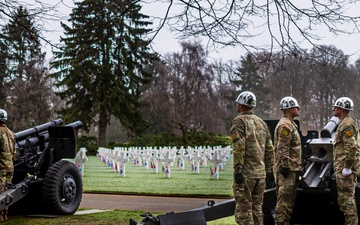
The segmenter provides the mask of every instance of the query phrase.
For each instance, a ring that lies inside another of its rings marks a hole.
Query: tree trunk
[[[186,146],[187,144],[187,140],[188,142],[187,137],[187,129],[185,128],[180,129],[182,130],[182,135],[183,145]]]
[[[107,114],[105,109],[103,107],[100,111],[99,121],[99,125],[98,140],[99,147],[105,147],[106,143],[106,139],[107,121]]]

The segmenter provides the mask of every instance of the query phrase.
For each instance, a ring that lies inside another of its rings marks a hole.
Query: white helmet
[[[334,105],[333,106],[333,107],[337,107],[342,108],[346,110],[351,111],[354,109],[354,105],[352,100],[350,98],[346,97],[342,97],[338,99],[337,99]]]
[[[5,122],[7,121],[7,112],[5,110],[1,109],[0,110],[0,121]]]
[[[237,103],[252,108],[256,106],[256,99],[255,95],[251,92],[247,91],[243,91],[245,92],[240,93],[236,100]]]
[[[286,97],[284,97],[280,102],[280,109],[283,110],[292,108],[297,107],[299,107],[299,105],[296,99],[292,97],[288,96]]]

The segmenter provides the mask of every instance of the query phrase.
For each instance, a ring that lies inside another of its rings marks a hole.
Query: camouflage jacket
[[[356,123],[351,117],[347,116],[341,120],[337,128],[334,143],[334,167],[336,173],[341,173],[343,168],[355,169],[355,161],[358,160],[360,154],[359,145],[360,138],[359,137],[359,131],[357,127]]]
[[[15,160],[16,156],[15,143],[15,139],[14,135],[8,127],[4,124],[0,125],[0,169],[8,168],[9,167],[13,167],[13,160]]]
[[[251,112],[243,112],[233,119],[231,129],[230,129],[233,145],[234,167],[234,174],[242,173],[244,177],[251,178],[266,178],[266,172],[271,172],[274,161],[274,154],[270,131],[266,123],[260,118],[256,116]]]
[[[274,137],[275,153],[275,159],[274,172],[279,172],[280,168],[289,168],[290,171],[302,171],[302,163],[301,142],[301,138],[298,131],[298,128],[295,122],[284,116],[280,120],[277,125],[275,129]]]

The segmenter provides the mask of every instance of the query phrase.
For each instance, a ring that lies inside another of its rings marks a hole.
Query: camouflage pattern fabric
[[[334,166],[336,173],[341,173],[343,168],[355,169],[355,162],[359,157],[360,153],[359,144],[360,139],[359,136],[359,132],[357,126],[355,122],[351,117],[347,116],[340,121],[336,131],[334,147]]]
[[[263,225],[263,215],[262,211],[263,197],[266,184],[265,179],[247,179],[245,178],[243,182],[239,184],[233,181],[233,191],[235,198],[236,205],[234,213],[237,224],[244,225]]]
[[[300,172],[290,171],[286,178],[279,173],[275,173],[276,190],[277,196],[277,201],[275,209],[275,225],[290,225],[291,216],[296,197],[296,189],[299,183],[299,178]]]
[[[345,224],[350,225],[358,225],[358,220],[356,202],[354,196],[356,185],[356,176],[354,173],[349,176],[345,177],[342,174],[342,168],[348,168],[354,170],[354,172],[359,171],[357,163],[355,162],[359,160],[359,143],[360,139],[359,136],[359,132],[355,121],[351,117],[347,116],[341,120],[337,128],[335,137],[334,150],[334,164],[337,187],[338,202],[340,209],[344,214],[345,220]]]
[[[275,224],[282,225],[290,224],[290,220],[293,209],[296,196],[296,189],[298,185],[298,175],[302,169],[301,139],[298,132],[298,128],[295,122],[284,116],[279,121],[275,129],[274,139],[275,151],[275,163],[274,167],[275,179],[277,198],[277,202],[275,210]],[[282,175],[279,172],[281,168],[289,168],[289,173],[286,178]]]
[[[290,171],[302,171],[301,139],[298,130],[298,128],[295,122],[286,117],[282,117],[278,123],[275,129],[274,139],[275,153],[275,159],[274,172],[279,172],[280,168],[289,168]]]
[[[5,124],[1,124],[0,127],[0,181],[0,193],[4,192],[4,187],[6,183],[7,182],[11,182],[12,176],[14,171],[13,164],[13,160],[15,159],[16,155],[16,151],[14,146],[15,144],[15,138],[13,134],[7,127]]]
[[[6,191],[6,183],[11,183],[12,181],[13,175],[14,173],[13,160],[15,160],[16,156],[15,142],[15,138],[12,132],[7,127],[5,124],[1,124],[0,127],[0,193]],[[7,221],[7,218],[8,210],[6,207],[6,209],[2,211],[0,217],[0,221]]]
[[[231,128],[230,130],[233,144],[234,166],[234,173],[242,173],[244,177],[251,178],[266,178],[266,173],[272,172],[272,167],[274,164],[274,153],[273,146],[269,129],[266,123],[260,118],[255,115],[251,112],[243,112],[233,119]]]
[[[266,123],[260,118],[256,116],[251,112],[243,112],[233,119],[231,129],[230,129],[233,145],[234,167],[234,174],[242,174],[244,178],[244,182],[237,184],[234,180],[233,187],[233,191],[236,202],[235,217],[237,224],[262,224],[263,219],[262,212],[263,196],[265,189],[265,181],[266,173],[272,172],[272,167],[274,164],[274,154],[270,131]]]

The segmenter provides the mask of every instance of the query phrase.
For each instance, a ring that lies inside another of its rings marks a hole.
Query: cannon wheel
[[[82,180],[81,175],[78,170],[75,164],[69,161],[63,160],[57,162],[50,167],[47,172],[43,181],[42,190],[42,199],[50,214],[69,215],[74,214],[78,208],[80,204],[82,196]]]

